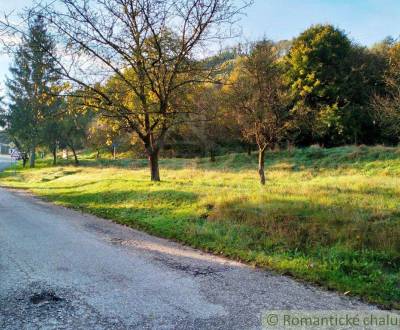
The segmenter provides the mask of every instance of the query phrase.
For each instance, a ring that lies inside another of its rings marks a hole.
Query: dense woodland
[[[0,123],[19,150],[29,155],[31,168],[35,166],[35,158],[39,149],[52,153],[56,165],[58,149],[70,148],[79,164],[78,151],[85,148],[96,150],[99,158],[106,152],[131,151],[137,158],[148,157],[152,181],[160,180],[158,157],[180,157],[209,156],[212,163],[217,155],[229,152],[258,152],[260,182],[265,185],[264,163],[266,150],[315,145],[330,147],[352,144],[398,144],[400,129],[400,41],[389,37],[369,48],[353,42],[340,27],[329,25],[313,25],[291,41],[260,40],[225,49],[211,56],[202,55],[209,44],[233,36],[231,29],[214,29],[236,23],[236,18],[249,3],[234,7],[232,1],[209,0],[205,1],[163,1],[162,5],[152,0],[130,1],[124,0],[91,1],[59,0],[52,6],[37,7],[25,14],[26,27],[14,26],[6,20],[1,21],[2,31],[19,38],[20,42],[14,44],[4,41],[4,45],[14,59],[7,82],[7,96],[4,100]],[[88,3],[97,3],[91,9]]]

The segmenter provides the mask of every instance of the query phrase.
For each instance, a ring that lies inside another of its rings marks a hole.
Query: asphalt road
[[[260,329],[262,311],[275,309],[338,310],[372,308],[354,299],[297,282],[290,278],[265,271],[254,269],[245,265],[207,254],[94,217],[51,205],[21,192],[0,189],[0,329],[207,329]]]

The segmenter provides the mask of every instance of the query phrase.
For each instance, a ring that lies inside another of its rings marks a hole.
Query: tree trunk
[[[247,147],[247,155],[250,156],[251,156],[252,152],[252,148],[251,144],[248,144]]]
[[[150,152],[149,155],[149,163],[151,174],[151,181],[160,181],[159,167],[158,150]]]
[[[25,153],[22,157],[23,163],[23,168],[27,167],[26,166],[26,165],[28,158],[26,154]]]
[[[79,161],[77,155],[77,154],[74,147],[72,146],[70,146],[71,149],[73,153],[75,164],[75,165],[79,165]]]
[[[34,168],[35,167],[36,153],[36,147],[33,147],[31,152],[30,163],[30,168]]]
[[[53,165],[55,166],[57,163],[57,150],[55,147],[52,151],[53,157]]]
[[[354,133],[354,143],[356,147],[358,144],[358,137],[357,133]]]
[[[216,160],[215,151],[212,147],[209,152],[210,152],[210,160],[211,162],[215,162]]]
[[[260,148],[259,151],[259,159],[258,170],[260,178],[260,183],[263,185],[265,185],[266,181],[264,168],[265,156],[265,148]]]

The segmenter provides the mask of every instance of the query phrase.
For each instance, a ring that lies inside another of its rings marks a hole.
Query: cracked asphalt
[[[83,214],[44,202],[25,193],[0,188],[0,329],[260,329],[262,311],[286,309],[313,310],[345,310],[374,308],[355,299],[298,282],[290,278],[205,253],[92,216]]]

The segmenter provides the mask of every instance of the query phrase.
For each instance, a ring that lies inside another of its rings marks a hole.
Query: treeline
[[[10,137],[21,150],[30,154],[30,165],[34,167],[36,150],[43,147],[52,152],[56,164],[58,148],[70,148],[78,161],[77,150],[88,147],[97,150],[99,158],[104,150],[133,151],[137,157],[148,156],[152,180],[160,180],[158,161],[160,155],[181,157],[209,155],[212,162],[218,154],[228,151],[258,151],[260,182],[265,184],[264,159],[266,150],[279,147],[319,145],[329,147],[347,144],[395,144],[399,142],[400,117],[400,42],[389,38],[369,48],[356,44],[341,30],[331,25],[314,25],[292,40],[277,42],[262,40],[250,44],[240,45],[211,57],[200,57],[200,51],[212,41],[226,37],[226,26],[234,23],[242,8],[235,6],[233,1],[206,0],[207,5],[194,1],[162,1],[163,5],[154,0],[116,2],[112,8],[100,1],[91,10],[77,1],[57,0],[55,4],[30,11],[26,20],[28,26],[24,33],[3,20],[2,31],[23,36],[14,54],[14,62],[8,82],[8,106],[2,120]]]

